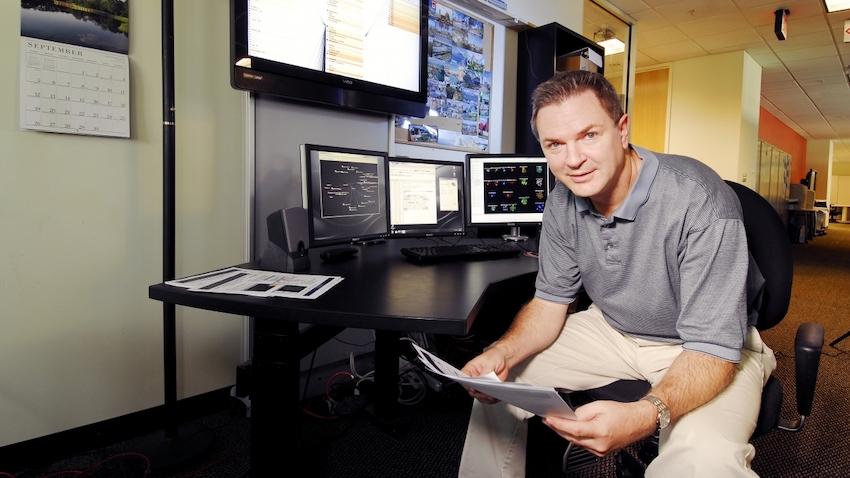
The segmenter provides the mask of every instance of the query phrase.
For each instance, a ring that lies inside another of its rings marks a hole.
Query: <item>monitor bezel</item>
[[[465,190],[466,199],[465,199],[467,227],[509,227],[531,225],[538,225],[542,224],[543,213],[540,213],[540,219],[524,221],[512,221],[476,222],[473,220],[472,207],[472,195],[471,190],[472,184],[471,163],[473,158],[488,158],[499,159],[522,158],[538,158],[542,160],[546,166],[545,186],[547,198],[551,191],[552,185],[550,184],[552,176],[548,166],[545,156],[534,154],[512,153],[477,153],[473,154],[467,154],[465,158],[465,171],[466,175]]]
[[[467,211],[466,186],[466,164],[461,161],[456,161],[440,159],[412,158],[396,156],[389,156],[388,159],[386,172],[387,178],[387,204],[389,237],[396,238],[446,237],[457,237],[464,236],[466,232],[467,221],[466,216]],[[460,168],[459,189],[461,193],[459,212],[461,216],[461,231],[448,232],[429,230],[415,231],[403,233],[394,232],[392,224],[390,166],[391,162],[399,162],[432,164],[440,166],[456,166]]]
[[[230,28],[230,72],[231,86],[236,89],[278,96],[289,100],[385,114],[399,114],[420,117],[427,115],[427,73],[429,0],[420,0],[419,70],[419,91],[409,90],[342,75],[311,69],[248,55],[248,37],[247,0],[230,0],[231,7]],[[246,59],[250,60],[250,66],[244,66]]]
[[[327,145],[319,145],[306,143],[301,145],[302,193],[302,205],[306,209],[308,218],[308,239],[310,248],[344,244],[354,244],[367,241],[385,238],[389,236],[389,225],[390,221],[387,191],[388,175],[388,156],[385,152]],[[383,232],[343,238],[327,239],[316,239],[314,222],[312,184],[315,179],[312,173],[311,158],[312,151],[347,153],[372,156],[383,158],[384,171],[383,178],[384,183],[383,210],[386,217],[386,230]]]

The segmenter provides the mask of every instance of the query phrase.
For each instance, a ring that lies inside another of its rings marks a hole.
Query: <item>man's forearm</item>
[[[653,389],[650,393],[661,399],[668,407],[673,421],[713,399],[732,382],[736,369],[736,364],[702,353],[685,350],[674,360],[665,376]]]
[[[498,348],[504,353],[507,364],[511,367],[551,345],[559,336],[564,326],[567,315],[567,306],[537,299],[533,299],[520,310],[506,333],[488,348]]]

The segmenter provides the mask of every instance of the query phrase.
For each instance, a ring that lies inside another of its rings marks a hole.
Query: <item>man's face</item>
[[[589,198],[596,204],[609,204],[628,193],[628,176],[623,174],[628,143],[628,118],[626,114],[616,123],[610,118],[593,92],[585,91],[562,102],[543,107],[538,112],[536,123],[541,146],[554,176],[578,196]]]

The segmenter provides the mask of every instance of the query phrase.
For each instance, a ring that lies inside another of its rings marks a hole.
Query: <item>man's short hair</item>
[[[617,92],[608,80],[601,74],[582,70],[569,71],[557,72],[553,77],[537,86],[531,97],[532,109],[531,128],[535,138],[539,140],[536,124],[536,119],[539,111],[544,107],[562,102],[573,96],[580,94],[586,91],[592,91],[598,99],[604,109],[616,124],[624,114]]]

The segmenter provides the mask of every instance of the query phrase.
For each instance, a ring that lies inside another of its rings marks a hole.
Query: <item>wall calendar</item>
[[[22,36],[20,58],[20,128],[52,132],[130,138],[130,107],[129,66],[128,55],[124,54]]]

